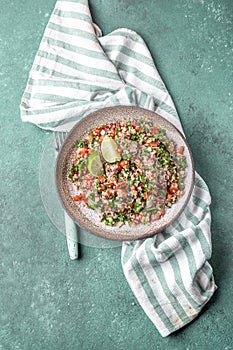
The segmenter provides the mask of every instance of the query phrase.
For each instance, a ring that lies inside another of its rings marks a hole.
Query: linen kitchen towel
[[[34,62],[20,106],[22,121],[33,123],[46,130],[69,131],[80,118],[100,108],[118,105],[132,105],[154,110],[176,126],[183,133],[181,123],[172,100],[155,66],[150,53],[144,41],[137,33],[125,28],[118,29],[105,36],[101,36],[101,31],[93,23],[87,0],[59,1],[56,4],[46,29]],[[134,294],[144,311],[154,324],[162,336],[166,336],[187,324],[197,316],[213,294],[216,288],[212,269],[208,261],[211,256],[211,217],[209,208],[211,200],[208,188],[202,178],[196,172],[194,189],[187,207],[178,219],[167,229],[153,237],[143,240],[123,243],[121,260],[125,276]]]

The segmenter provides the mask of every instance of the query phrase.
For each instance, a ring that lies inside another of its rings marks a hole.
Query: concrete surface
[[[102,349],[119,350],[191,349],[206,350],[212,349],[225,350],[233,349],[233,323],[232,319],[233,271],[232,211],[233,207],[232,164],[233,155],[232,146],[233,137],[232,124],[233,93],[232,88],[232,14],[233,4],[231,0],[154,0],[91,0],[90,4],[94,20],[102,29],[105,34],[119,27],[128,27],[138,32],[148,44],[160,73],[173,97],[180,115],[188,141],[192,149],[197,170],[208,183],[212,196],[212,229],[213,251],[211,262],[213,267],[218,290],[199,318],[180,331],[166,338],[162,338],[139,306],[125,280],[120,263],[120,247],[103,249],[81,246],[82,258],[77,262],[70,261],[67,252],[65,238],[49,220],[41,200],[39,186],[39,169],[42,153],[50,134],[20,120],[19,107],[20,101],[32,63],[54,4],[54,0],[43,1],[16,0],[2,3],[0,14],[0,88],[1,114],[0,170],[1,174],[0,191],[0,250],[0,350],[7,350],[76,350]]]

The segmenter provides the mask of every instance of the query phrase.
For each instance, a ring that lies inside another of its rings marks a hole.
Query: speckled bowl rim
[[[103,238],[121,241],[127,241],[144,239],[152,236],[162,231],[178,218],[185,208],[190,198],[194,185],[194,164],[191,150],[185,138],[179,130],[172,124],[155,112],[140,107],[128,106],[118,106],[114,107],[108,107],[96,110],[78,121],[69,133],[61,148],[57,157],[55,169],[55,179],[57,192],[62,205],[64,209],[77,225],[90,232]],[[91,209],[85,207],[79,202],[74,202],[72,198],[74,194],[73,186],[67,178],[71,167],[71,162],[75,152],[75,143],[80,139],[86,138],[88,131],[96,127],[110,122],[114,122],[120,119],[125,119],[126,117],[137,118],[145,117],[153,121],[156,125],[166,129],[167,135],[170,139],[174,140],[178,146],[185,146],[185,155],[187,163],[187,172],[185,180],[185,194],[171,208],[167,209],[163,218],[147,225],[142,224],[131,227],[128,225],[123,225],[121,228],[108,226],[98,220],[98,214]]]

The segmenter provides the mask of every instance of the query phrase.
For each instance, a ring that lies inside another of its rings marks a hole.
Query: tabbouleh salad
[[[76,190],[76,194],[73,198],[74,201],[80,201],[89,208],[98,211],[101,220],[107,225],[120,227],[126,223],[132,226],[141,223],[146,224],[158,220],[165,215],[166,208],[170,208],[184,193],[184,183],[186,163],[183,146],[178,147],[172,140],[168,139],[165,130],[155,126],[150,122],[141,119],[137,121],[122,121],[105,124],[90,131],[87,138],[79,141],[75,145],[77,149],[70,171],[69,178]]]

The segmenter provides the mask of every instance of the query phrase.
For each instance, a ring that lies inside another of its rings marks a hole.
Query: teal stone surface
[[[30,124],[21,122],[19,108],[20,102],[30,70],[47,22],[55,4],[54,0],[43,1],[16,0],[3,2],[0,12],[0,139],[0,252],[0,350],[7,350],[104,350],[160,350],[164,349],[201,350],[233,350],[233,241],[232,237],[233,215],[233,183],[232,179],[233,139],[233,104],[232,73],[233,35],[232,0],[154,0],[89,0],[94,21],[102,28],[104,35],[120,27],[127,27],[139,33],[147,43],[157,67],[173,98],[180,116],[187,138],[193,153],[196,169],[208,184],[212,197],[212,234],[213,252],[211,260],[218,289],[199,317],[183,329],[165,338],[161,337],[136,300],[124,277],[120,260],[121,248],[102,249],[81,245],[81,258],[77,261],[71,261],[68,256],[65,236],[50,221],[41,199],[39,183],[40,163],[45,145],[51,136],[50,132],[44,131]]]

